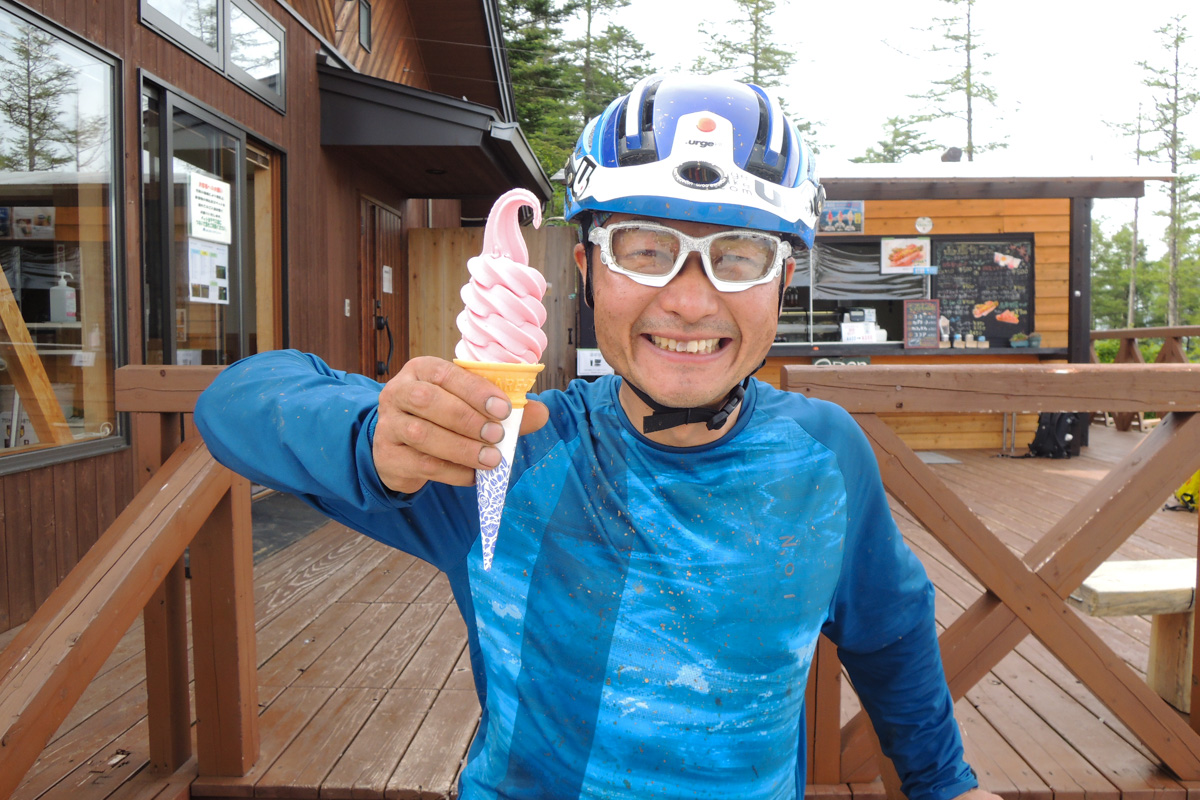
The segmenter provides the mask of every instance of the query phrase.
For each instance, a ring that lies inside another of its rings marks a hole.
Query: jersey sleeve
[[[430,562],[442,569],[464,558],[479,531],[474,487],[453,487],[431,483],[413,495],[402,495],[385,488],[374,467],[372,443],[382,385],[366,377],[332,369],[316,356],[292,350],[265,352],[239,361],[224,370],[198,400],[194,420],[215,460],[258,483],[293,494],[334,519],[366,535]]]
[[[843,409],[824,403],[821,439],[836,453],[849,498],[843,567],[824,632],[839,647],[839,655],[864,706],[872,720],[883,749],[894,762],[909,800],[948,800],[978,785],[975,775],[964,761],[962,743],[941,661],[934,618],[934,589],[921,564],[905,542],[893,519],[873,452],[862,430]]]

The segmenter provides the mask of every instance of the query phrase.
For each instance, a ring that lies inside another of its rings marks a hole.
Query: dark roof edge
[[[514,122],[494,122],[490,131],[491,137],[514,166],[529,174],[538,185],[540,195],[544,201],[549,200],[553,195],[554,190],[549,178],[545,173],[518,123]]]
[[[825,177],[821,180],[829,200],[982,199],[1047,198],[1081,197],[1102,198],[1139,198],[1145,196],[1145,179],[1083,178],[1070,179],[1050,178],[910,179],[878,179]]]
[[[517,120],[515,100],[508,61],[507,49],[504,37],[502,17],[499,6],[499,0],[481,0],[489,41],[491,54],[502,104],[499,112],[504,122],[511,122]]]

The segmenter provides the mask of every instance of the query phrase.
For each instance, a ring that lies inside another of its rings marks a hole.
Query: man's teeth
[[[649,337],[654,345],[663,349],[677,352],[700,353],[713,353],[719,344],[720,339],[708,339],[684,341],[653,335]]]

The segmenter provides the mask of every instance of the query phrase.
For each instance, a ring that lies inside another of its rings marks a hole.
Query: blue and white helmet
[[[572,220],[585,211],[619,212],[761,230],[796,236],[811,248],[824,195],[817,176],[813,156],[774,98],[758,86],[713,76],[670,75],[645,78],[586,125],[565,169],[566,191],[565,217]]]

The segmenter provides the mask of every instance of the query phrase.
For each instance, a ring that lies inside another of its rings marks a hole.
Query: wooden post
[[[1193,658],[1190,672],[1191,678],[1190,695],[1191,699],[1189,720],[1191,728],[1200,734],[1200,659]],[[1200,614],[1193,614],[1193,622],[1192,639],[1194,643],[1200,635]],[[1197,580],[1200,581],[1200,513],[1198,513],[1198,537]],[[1200,589],[1200,582],[1195,585]]]
[[[230,488],[191,544],[193,645],[195,660],[195,690],[197,709],[197,751],[200,776],[244,776],[258,759],[259,744],[253,585],[253,553],[250,512],[250,481],[234,475]]]
[[[172,774],[192,756],[191,711],[188,684],[186,583],[184,562],[181,557],[169,571],[143,611],[150,763],[152,769],[161,774]],[[134,414],[136,485],[139,490],[145,486],[179,444],[179,414],[159,414],[143,412]]]
[[[815,678],[815,700],[809,711],[812,722],[809,748],[812,755],[812,766],[809,781],[816,784],[830,785],[841,782],[841,666],[836,646],[822,634],[819,638],[813,664],[813,671]]]

